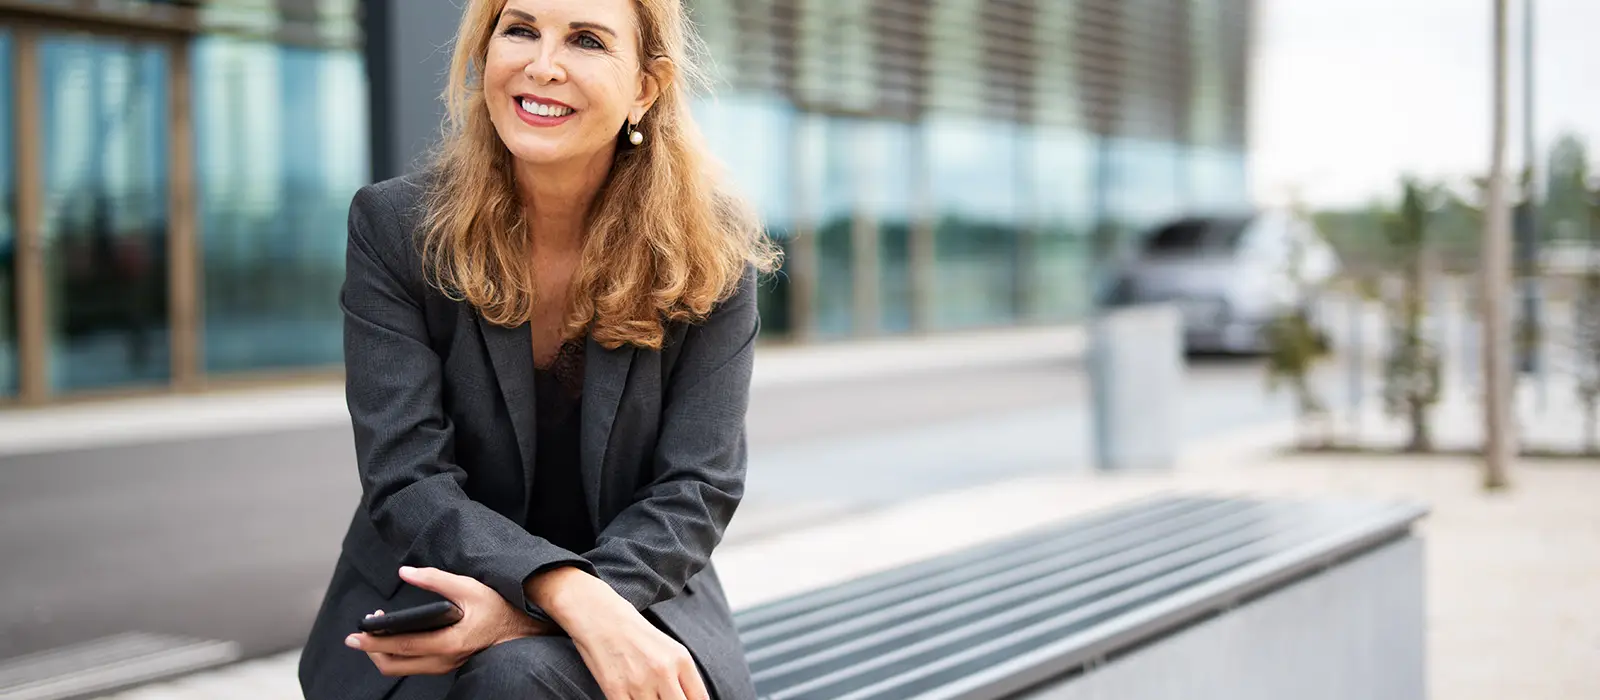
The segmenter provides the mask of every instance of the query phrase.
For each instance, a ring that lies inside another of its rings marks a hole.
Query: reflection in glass
[[[1234,209],[1247,206],[1246,158],[1239,149],[1194,147],[1190,151],[1188,157],[1188,169],[1187,196],[1190,208],[1209,211]]]
[[[937,118],[928,121],[927,151],[936,213],[934,286],[932,290],[933,322],[940,329],[1009,324],[1017,319],[1018,295],[1016,287],[1020,188],[1015,125],[1001,123]]]
[[[1167,218],[1178,214],[1181,208],[1180,188],[1188,182],[1187,174],[1180,166],[1180,149],[1176,145],[1145,140],[1113,139],[1109,149],[1110,165],[1108,191],[1108,207],[1122,234],[1119,243],[1132,246],[1131,232],[1143,231]]]
[[[342,282],[346,217],[351,196],[369,177],[365,86],[359,55],[351,51],[296,48],[223,37],[206,37],[194,45],[195,114],[204,300],[204,354],[206,371],[215,373],[337,366],[343,356],[338,291]]]
[[[1032,133],[1030,169],[1031,209],[1037,217],[1032,226],[1037,233],[1035,246],[1027,262],[1033,287],[1027,297],[1030,303],[1024,312],[1029,320],[1053,322],[1079,320],[1088,310],[1092,284],[1089,267],[1089,238],[1093,224],[1096,153],[1094,137],[1082,131],[1059,127],[1040,127]]]
[[[852,334],[854,321],[853,226],[859,193],[857,178],[859,174],[853,156],[856,123],[850,120],[819,117],[804,120],[802,132],[806,161],[806,188],[811,194],[806,201],[813,203],[814,248],[817,259],[814,305],[814,331],[817,337],[837,337]]]
[[[866,212],[876,224],[879,245],[878,296],[881,311],[879,322],[881,330],[892,333],[909,332],[913,324],[913,305],[910,270],[910,235],[913,219],[913,199],[916,159],[916,126],[901,122],[878,121],[862,123],[861,164],[863,195],[867,200]]]
[[[791,214],[794,182],[792,162],[795,111],[786,102],[775,96],[751,92],[734,92],[697,100],[694,106],[695,117],[707,139],[709,147],[726,170],[731,183],[753,202],[762,218],[768,233],[784,250],[786,261],[792,259],[794,222]],[[780,270],[777,274],[762,280],[758,290],[758,305],[761,316],[761,336],[766,337],[787,337],[794,331],[791,315],[791,282],[786,271]]]
[[[8,35],[0,32],[0,398],[13,397],[18,393],[18,378],[15,276],[16,256],[16,236],[14,220],[14,205],[13,160],[11,148],[12,124],[12,104],[10,39]]]
[[[170,351],[167,274],[167,107],[166,57],[158,48],[111,39],[82,36],[49,36],[40,41],[44,188],[43,235],[50,314],[47,344],[50,386],[57,392],[161,383],[170,376]]]

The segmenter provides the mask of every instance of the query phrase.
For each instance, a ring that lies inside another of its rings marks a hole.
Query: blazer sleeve
[[[705,567],[743,495],[747,461],[746,419],[756,337],[759,329],[754,269],[748,269],[736,292],[716,307],[706,320],[687,329],[663,399],[663,411],[653,462],[653,481],[598,535],[596,547],[583,556],[594,565],[598,576],[639,610],[680,594],[689,579]]]
[[[500,513],[468,497],[463,488],[468,475],[454,460],[454,430],[442,406],[442,361],[429,345],[423,304],[425,285],[406,223],[395,212],[393,202],[368,188],[358,191],[350,210],[345,282],[341,292],[346,366],[346,397],[354,431],[356,452],[367,514],[396,559],[406,565],[437,568],[481,580],[518,608],[549,619],[526,599],[522,583],[534,573],[568,564],[593,573],[593,567],[579,556],[530,533]]]

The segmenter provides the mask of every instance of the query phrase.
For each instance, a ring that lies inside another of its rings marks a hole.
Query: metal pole
[[[1510,214],[1507,197],[1506,168],[1507,122],[1507,89],[1506,40],[1507,0],[1494,0],[1493,38],[1492,147],[1488,194],[1482,247],[1484,259],[1482,272],[1483,338],[1485,461],[1484,486],[1490,490],[1509,487],[1508,470],[1516,452],[1511,410],[1512,368],[1508,299],[1511,290],[1510,267]]]
[[[1523,74],[1524,148],[1524,166],[1528,174],[1524,205],[1526,210],[1522,223],[1519,263],[1522,286],[1521,357],[1519,363],[1521,372],[1534,375],[1539,407],[1542,412],[1546,404],[1547,378],[1542,350],[1543,342],[1538,258],[1540,250],[1538,164],[1535,123],[1534,21],[1536,0],[1524,0]]]
[[[1096,136],[1094,181],[1092,202],[1093,220],[1089,243],[1090,273],[1087,277],[1090,306],[1087,325],[1089,354],[1088,370],[1091,398],[1091,432],[1094,443],[1093,459],[1097,471],[1110,471],[1116,463],[1115,437],[1112,433],[1110,400],[1115,380],[1108,375],[1110,365],[1100,356],[1106,343],[1107,332],[1105,315],[1108,311],[1108,295],[1116,284],[1116,272],[1110,267],[1113,259],[1109,248],[1114,237],[1111,228],[1109,198],[1110,176],[1110,133],[1101,133]]]

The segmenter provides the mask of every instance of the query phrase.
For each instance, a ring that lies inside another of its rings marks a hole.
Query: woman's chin
[[[510,149],[513,156],[516,160],[526,165],[539,166],[549,165],[565,161],[570,159],[570,154],[565,153],[565,149],[552,144],[540,144],[535,146],[519,145]]]
[[[574,144],[564,139],[536,138],[522,138],[510,144],[508,149],[519,162],[533,166],[542,166],[569,163],[583,159],[585,149],[576,148]]]

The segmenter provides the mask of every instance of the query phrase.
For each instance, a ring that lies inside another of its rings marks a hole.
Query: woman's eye
[[[586,33],[578,36],[576,40],[577,44],[583,48],[597,50],[603,50],[605,47],[601,41],[592,35]]]
[[[537,34],[530,28],[518,25],[506,29],[503,34],[507,36],[526,38],[537,38]]]

